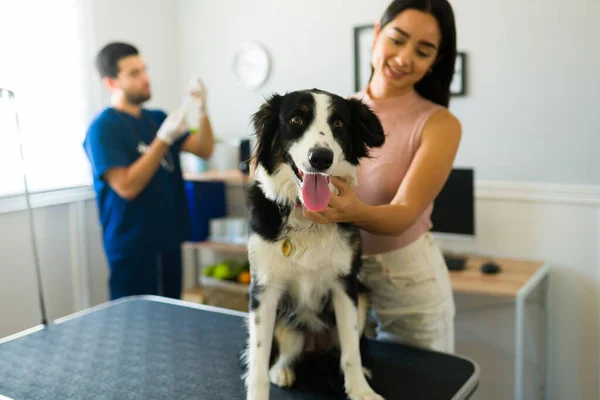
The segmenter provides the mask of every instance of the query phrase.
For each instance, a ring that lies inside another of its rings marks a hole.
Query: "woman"
[[[451,171],[461,136],[461,124],[447,109],[456,53],[456,36],[453,12],[447,0],[397,0],[390,4],[380,21],[375,24],[375,35],[372,47],[372,76],[366,88],[353,96],[362,99],[379,115],[387,136],[384,146],[371,153],[372,157],[361,164],[358,176],[359,186],[353,190],[338,179],[331,180],[341,193],[332,197],[328,208],[321,213],[306,212],[305,217],[318,223],[339,222],[353,222],[362,229],[364,262],[362,278],[371,291],[371,306],[377,323],[376,334],[379,339],[389,339],[444,352],[454,352],[454,321],[455,309],[448,271],[441,253],[430,235],[432,204]]]

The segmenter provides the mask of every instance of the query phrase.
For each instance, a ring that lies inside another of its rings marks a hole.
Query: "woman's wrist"
[[[359,206],[357,208],[356,213],[352,221],[350,221],[360,228],[363,228],[371,219],[374,206],[362,202],[358,202]]]

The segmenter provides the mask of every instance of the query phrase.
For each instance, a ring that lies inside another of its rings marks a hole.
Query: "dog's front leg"
[[[271,285],[263,286],[253,284],[250,293],[249,331],[248,364],[248,373],[246,378],[247,396],[247,400],[268,400],[270,385],[269,378],[269,362],[272,345],[277,306],[281,293],[277,288]]]
[[[383,400],[383,397],[374,392],[368,383],[363,372],[359,341],[359,325],[357,307],[346,292],[342,284],[337,284],[333,290],[333,303],[339,337],[341,354],[341,367],[344,374],[346,393],[351,400]]]

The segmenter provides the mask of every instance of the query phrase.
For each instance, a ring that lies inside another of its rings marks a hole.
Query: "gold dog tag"
[[[285,239],[282,245],[282,253],[287,257],[291,254],[292,248],[292,246],[288,239]]]

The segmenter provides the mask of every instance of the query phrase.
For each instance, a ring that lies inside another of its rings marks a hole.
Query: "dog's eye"
[[[299,116],[295,116],[291,119],[291,123],[294,124],[298,125],[302,125],[303,121],[302,120]]]
[[[336,119],[333,124],[333,125],[335,128],[339,128],[343,127],[343,123],[340,119]]]

